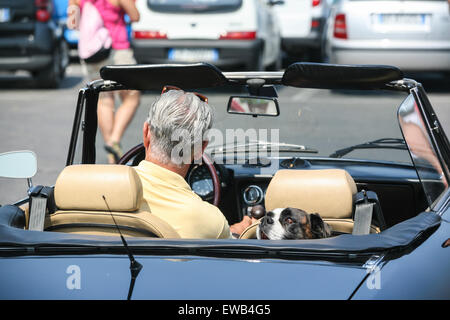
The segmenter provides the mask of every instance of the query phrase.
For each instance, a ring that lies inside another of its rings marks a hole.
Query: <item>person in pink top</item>
[[[82,10],[84,3],[88,1],[95,5],[103,19],[104,25],[107,28],[112,39],[112,48],[110,56],[103,61],[95,63],[89,63],[81,62],[85,67],[87,71],[87,75],[90,81],[101,78],[99,72],[102,66],[107,65],[115,65],[136,64],[129,40],[124,16],[127,14],[132,22],[139,22],[140,16],[135,4],[134,0],[69,0],[68,17],[68,21],[76,21],[72,26],[68,24],[69,28],[77,28],[77,22],[75,16],[77,13],[73,6],[76,6]],[[119,92],[121,103],[116,112],[115,107],[115,98],[113,92],[101,92],[98,103],[98,119],[99,127],[105,142],[105,150],[107,151],[109,163],[116,163],[123,153],[120,144],[123,134],[131,121],[140,102],[140,92],[135,90],[124,90]]]

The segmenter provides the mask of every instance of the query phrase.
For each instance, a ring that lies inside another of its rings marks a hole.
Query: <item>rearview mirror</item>
[[[228,103],[227,112],[234,114],[242,114],[255,116],[278,116],[280,112],[278,102],[276,98],[267,97],[245,96],[231,96]]]
[[[0,177],[11,178],[17,178],[28,179],[32,177],[36,174],[37,170],[37,159],[35,153],[31,151],[14,151],[0,154]]]

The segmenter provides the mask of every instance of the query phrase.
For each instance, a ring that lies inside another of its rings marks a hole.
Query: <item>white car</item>
[[[329,62],[339,64],[377,64],[394,65],[406,71],[450,71],[450,3],[446,0],[384,0],[337,0],[334,6],[328,23],[326,53]]]
[[[132,24],[132,43],[137,63],[182,63],[205,62],[212,63],[220,68],[241,67],[252,70],[277,69],[281,67],[280,33],[276,17],[272,12],[272,6],[280,1],[264,0],[137,0],[136,4],[141,16],[140,21]]]
[[[314,60],[321,60],[322,41],[321,41],[324,28],[327,18],[330,12],[330,4],[331,0],[282,0],[283,3],[273,8],[276,14],[280,23],[281,36],[282,40],[282,48],[289,56],[294,57],[305,53]]]

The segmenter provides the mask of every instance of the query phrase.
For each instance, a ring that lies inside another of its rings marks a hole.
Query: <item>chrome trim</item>
[[[245,203],[249,206],[253,206],[261,203],[264,199],[264,192],[261,187],[260,187],[256,185],[248,185],[244,190],[243,195],[243,199]],[[257,201],[253,202],[247,199],[246,193],[251,189],[249,188],[253,188],[257,190],[259,195],[258,196]]]

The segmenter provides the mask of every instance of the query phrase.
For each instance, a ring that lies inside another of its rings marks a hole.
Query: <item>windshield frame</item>
[[[450,162],[450,144],[442,126],[434,111],[422,85],[418,83],[417,86],[410,89],[410,93],[414,98],[422,121],[424,125],[424,129],[427,134],[428,139],[439,163],[442,170],[443,177],[448,184],[450,176],[449,168]],[[439,200],[449,191],[448,185],[430,204],[430,210],[439,211],[445,203]],[[424,184],[419,173],[419,169],[415,163],[407,140],[405,139],[411,159],[425,193],[427,193],[427,188]],[[401,128],[403,137],[405,138],[401,124],[399,123]],[[429,195],[427,195],[428,200]]]

